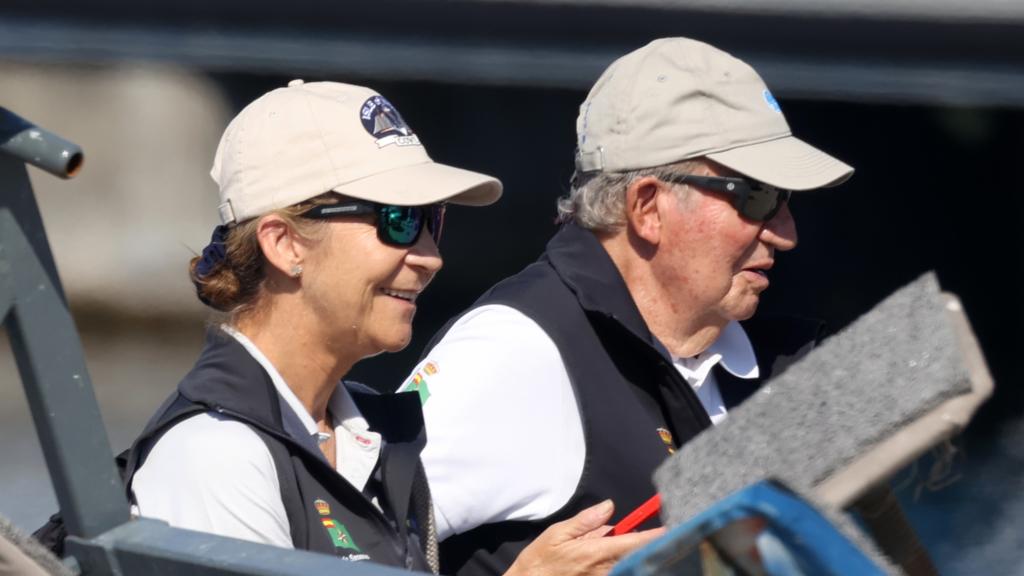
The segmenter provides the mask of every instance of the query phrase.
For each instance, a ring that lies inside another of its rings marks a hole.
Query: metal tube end
[[[84,162],[84,154],[79,146],[59,136],[37,126],[0,106],[0,152],[14,157],[56,176],[66,179],[72,178],[79,173]]]

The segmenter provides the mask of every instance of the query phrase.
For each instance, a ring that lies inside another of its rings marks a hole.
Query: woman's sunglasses
[[[684,174],[664,178],[662,179],[678,184],[690,184],[717,192],[732,195],[734,208],[743,216],[753,221],[770,221],[790,199],[792,192],[788,190],[777,188],[752,180],[736,177],[721,177]]]
[[[317,205],[300,216],[307,218],[324,219],[346,216],[354,216],[372,214],[376,216],[376,221],[378,238],[385,244],[402,247],[408,247],[416,244],[424,227],[430,232],[436,246],[440,240],[446,208],[445,204],[433,204],[425,206],[397,206],[357,200],[333,204]]]

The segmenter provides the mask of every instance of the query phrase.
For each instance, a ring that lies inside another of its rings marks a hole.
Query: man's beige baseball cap
[[[223,133],[210,174],[220,188],[220,214],[223,224],[235,223],[333,191],[354,198],[388,204],[410,206],[446,202],[477,206],[494,203],[501,196],[502,184],[493,177],[433,162],[416,136],[398,112],[386,99],[366,87],[330,82],[306,83],[298,79],[257,99],[242,110]]]
[[[852,175],[853,168],[793,136],[779,106],[761,78],[748,64],[710,45],[687,38],[663,38],[616,60],[601,76],[581,106],[577,124],[577,171],[584,173],[598,171],[615,172],[647,168],[704,156],[745,176],[785,190],[806,190],[840,184]]]

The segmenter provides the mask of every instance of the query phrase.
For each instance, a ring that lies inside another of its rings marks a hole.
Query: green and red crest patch
[[[344,524],[339,523],[330,518],[322,518],[321,521],[331,538],[333,545],[337,548],[349,549],[357,552],[361,552],[360,548],[356,545]]]
[[[313,503],[314,507],[321,518],[321,522],[329,535],[333,544],[336,548],[340,548],[352,550],[356,552],[362,552],[353,540],[345,525],[338,522],[329,516],[331,512],[330,505],[325,500],[318,498]]]

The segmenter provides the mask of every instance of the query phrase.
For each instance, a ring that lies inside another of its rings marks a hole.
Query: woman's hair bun
[[[203,256],[196,256],[190,262],[190,277],[196,289],[198,298],[206,305],[220,311],[228,312],[242,304],[239,300],[241,286],[238,278],[228,263],[222,260],[211,268],[204,265]]]

